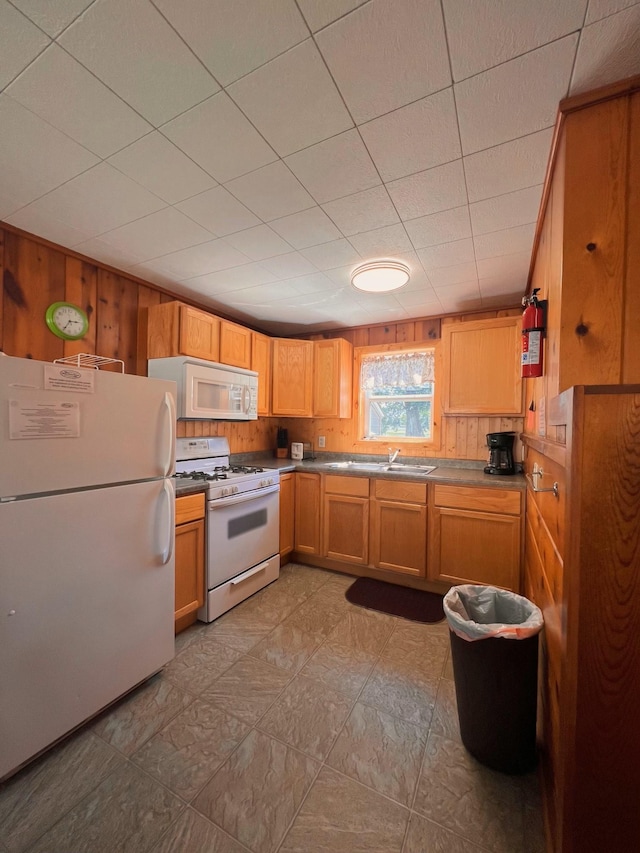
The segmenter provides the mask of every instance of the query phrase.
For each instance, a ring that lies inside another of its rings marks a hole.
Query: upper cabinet
[[[352,409],[353,348],[349,342],[341,338],[314,341],[314,366],[313,411],[315,417],[351,418]]]
[[[251,370],[251,352],[252,334],[250,329],[225,320],[220,320],[220,355],[219,359],[221,363]]]
[[[271,340],[268,336],[252,331],[251,356],[251,369],[258,372],[258,389],[257,412],[259,416],[268,416],[271,412],[271,391],[272,373]]]
[[[272,342],[273,350],[272,415],[278,415],[299,417],[312,416],[313,364],[313,341],[275,338]]]
[[[522,415],[523,411],[522,381],[520,377],[520,317],[506,317],[496,319],[444,324],[442,328],[442,336],[444,361],[443,410],[445,414]]]
[[[185,355],[219,362],[220,350],[220,318],[179,302],[170,302],[148,308],[147,341],[147,358],[158,358]]]

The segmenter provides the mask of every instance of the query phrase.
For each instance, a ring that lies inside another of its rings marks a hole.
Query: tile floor
[[[460,744],[446,624],[424,625],[354,607],[343,596],[354,578],[292,564],[283,568],[280,579],[209,626],[199,623],[177,637],[177,657],[165,670],[0,788],[0,853],[134,853],[380,853],[543,853],[537,776],[511,777],[489,771],[474,761]]]

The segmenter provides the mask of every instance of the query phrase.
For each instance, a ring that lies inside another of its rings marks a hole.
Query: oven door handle
[[[250,578],[264,571],[269,565],[269,560],[268,560],[261,563],[257,566],[243,573],[230,581],[230,586],[237,586]]]
[[[225,497],[208,501],[208,510],[211,511],[246,502],[252,501],[264,496],[279,492],[280,488],[279,484],[232,496]]]

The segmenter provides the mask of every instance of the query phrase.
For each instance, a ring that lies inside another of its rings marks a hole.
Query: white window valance
[[[361,388],[370,389],[386,387],[412,387],[421,386],[429,382],[433,382],[435,377],[435,358],[433,349],[424,351],[408,351],[400,353],[382,353],[363,356],[361,360]]]

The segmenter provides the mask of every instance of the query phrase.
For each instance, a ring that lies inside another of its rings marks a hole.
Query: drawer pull
[[[556,480],[551,488],[538,488],[538,477],[542,477],[544,473],[543,469],[537,467],[537,463],[534,463],[533,471],[531,475],[527,473],[526,476],[532,487],[533,491],[537,493],[548,492],[552,492],[556,498],[559,498],[559,486]]]

